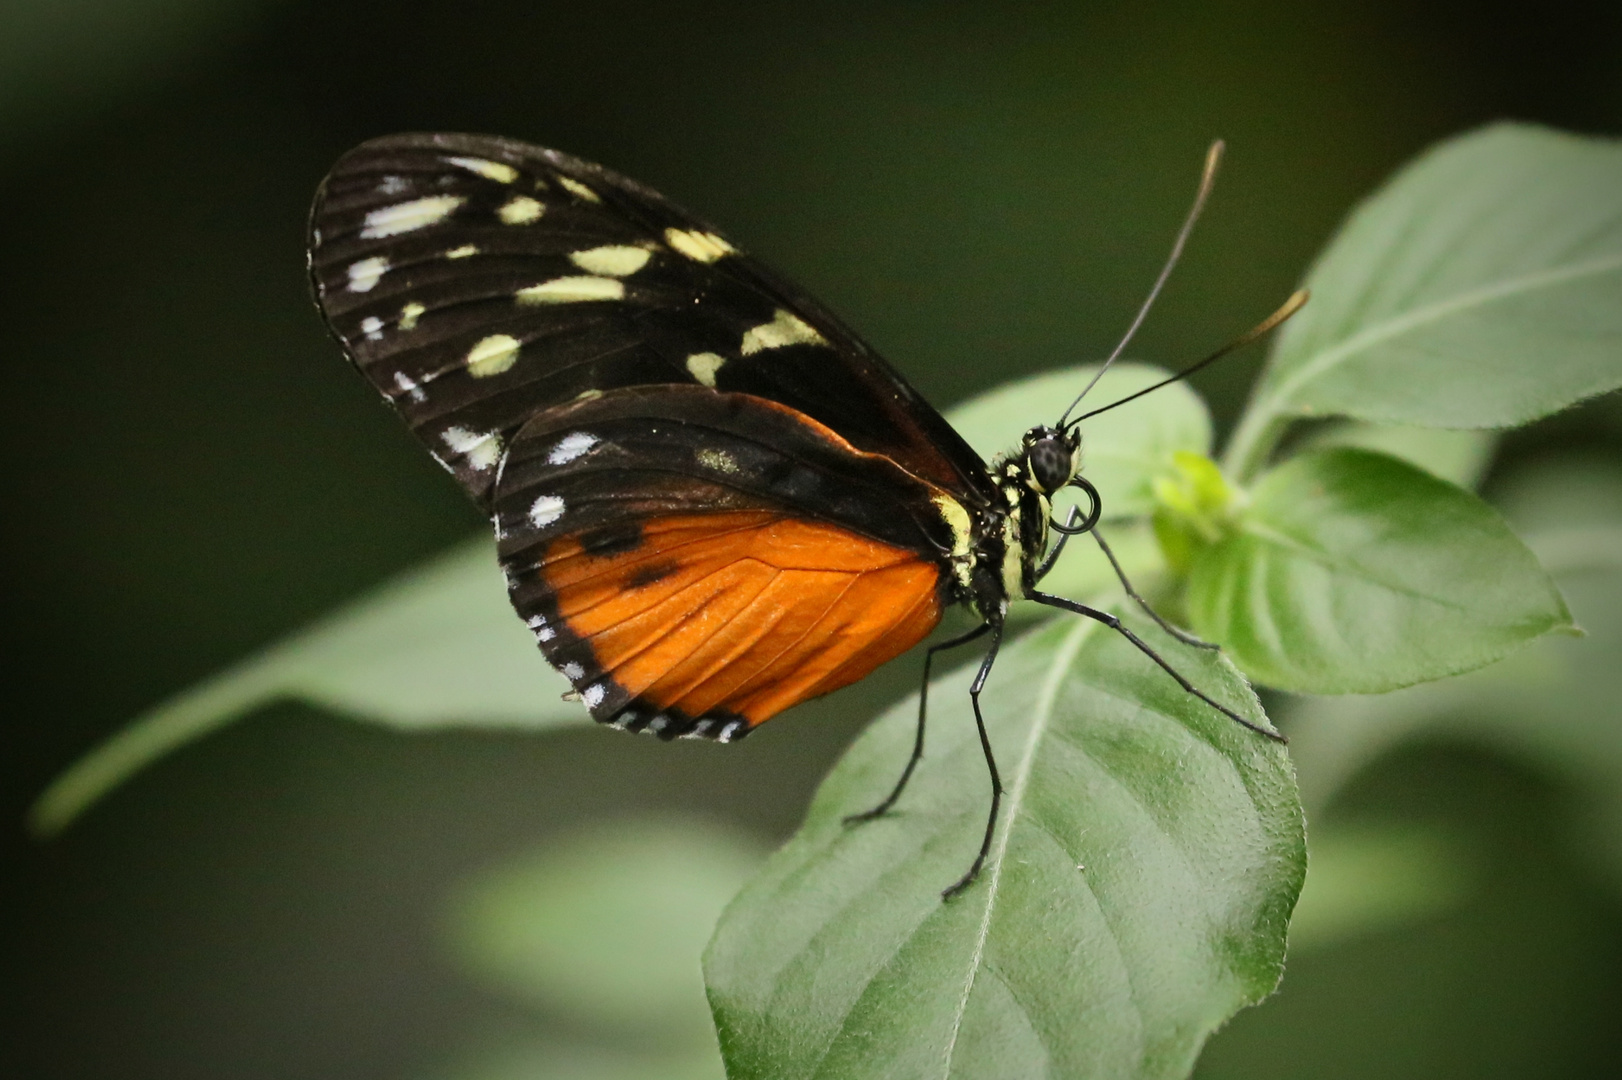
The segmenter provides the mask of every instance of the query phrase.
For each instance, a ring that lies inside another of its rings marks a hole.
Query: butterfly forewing
[[[656,732],[734,738],[789,705],[854,681],[927,635],[952,597],[950,558],[963,550],[964,507],[999,497],[981,461],[930,406],[821,305],[750,258],[719,231],[630,180],[556,152],[496,138],[418,134],[370,141],[344,157],[324,183],[312,214],[310,270],[320,307],[353,361],[494,520],[514,606],[597,719]]]
[[[886,455],[920,478],[972,502],[995,499],[977,455],[900,377],[819,304],[745,255],[719,231],[633,181],[560,153],[494,137],[408,134],[368,142],[342,158],[324,184],[311,217],[311,271],[320,307],[353,360],[472,495],[486,506],[501,454],[522,422],[548,408],[619,387],[681,383],[754,394],[789,406],[824,424],[860,450]]]

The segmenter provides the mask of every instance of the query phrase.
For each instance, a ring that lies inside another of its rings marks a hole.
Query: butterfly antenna
[[[1182,380],[1207,366],[1263,336],[1295,314],[1310,298],[1309,290],[1302,289],[1293,293],[1279,309],[1262,322],[1210,355],[1182,370],[1146,388],[1099,408],[1076,417],[1071,423],[1078,424],[1088,418],[1110,410],[1174,382]]]
[[[1067,408],[1057,424],[1058,429],[1065,429],[1069,414],[1093,388],[1131,342],[1166,283],[1172,270],[1179,260],[1186,242],[1208,199],[1225,147],[1224,141],[1218,139],[1212,143],[1207,152],[1200,182],[1195,198],[1162,269],[1152,288],[1123,337],[1101,367]]]

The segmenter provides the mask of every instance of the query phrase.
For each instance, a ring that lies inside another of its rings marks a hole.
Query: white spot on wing
[[[651,256],[651,252],[644,248],[625,245],[608,245],[571,253],[569,257],[574,264],[593,274],[622,277],[634,274],[645,266]]]
[[[530,508],[528,515],[532,525],[536,528],[544,528],[561,518],[565,508],[563,499],[554,495],[541,495],[535,499]]]
[[[477,254],[478,248],[472,244],[466,244],[459,247],[448,250],[445,254],[445,258],[450,259],[456,259],[465,258]]]
[[[361,321],[360,328],[367,339],[375,341],[382,339],[383,320],[374,316],[368,316]]]
[[[518,340],[509,335],[497,334],[485,337],[475,344],[466,356],[465,365],[468,372],[473,378],[484,378],[500,374],[512,368],[516,362],[520,346]]]
[[[599,442],[598,438],[586,432],[575,432],[565,436],[555,445],[547,457],[548,465],[559,466],[574,461],[586,453]]]
[[[701,466],[730,475],[739,472],[739,467],[737,461],[732,455],[722,450],[711,448],[706,448],[698,451],[696,455],[696,460]]]
[[[583,183],[565,175],[559,175],[556,179],[561,186],[576,196],[587,201],[595,203],[602,201],[596,192]]]
[[[347,270],[348,280],[348,290],[356,292],[368,292],[375,286],[390,266],[386,257],[377,256],[360,260],[350,265]]]
[[[729,254],[735,253],[736,249],[720,236],[698,230],[683,230],[673,227],[665,229],[665,242],[674,250],[688,258],[701,263],[712,263]]]
[[[694,353],[687,358],[686,366],[691,375],[704,386],[714,388],[716,384],[716,374],[726,362],[724,357],[714,353]]]
[[[571,661],[564,664],[560,669],[561,673],[573,682],[582,678],[584,674],[584,670],[580,664]]]
[[[606,695],[606,688],[599,683],[587,687],[582,693],[582,699],[589,709],[593,709],[602,703]]]
[[[501,454],[501,440],[496,432],[474,433],[464,428],[453,426],[441,433],[441,438],[451,451],[464,457],[468,466],[476,471],[482,471],[495,465]]]
[[[618,300],[623,299],[625,292],[624,283],[613,278],[582,276],[560,278],[522,289],[516,293],[516,299],[521,304],[531,305]]]
[[[368,212],[360,234],[362,238],[379,238],[410,232],[436,223],[442,220],[465,202],[462,196],[439,195],[421,198]]]
[[[780,308],[776,311],[772,322],[759,325],[746,332],[743,337],[740,350],[744,356],[771,349],[800,344],[827,345],[826,341],[819,332],[788,310]]]
[[[425,400],[426,396],[418,383],[403,372],[396,371],[394,378],[396,387],[413,401],[419,403]]]
[[[516,196],[497,209],[498,216],[503,223],[510,225],[518,225],[527,224],[539,219],[544,211],[543,204],[530,196]]]
[[[536,639],[540,642],[547,642],[552,640],[555,636],[555,631],[550,627],[543,627],[536,631]]]
[[[475,173],[493,181],[511,185],[518,177],[518,171],[509,165],[478,158],[462,157],[448,157],[447,162]]]
[[[395,175],[384,176],[377,188],[378,193],[386,195],[395,195],[407,190],[409,185],[403,177]]]
[[[406,331],[415,329],[419,319],[427,310],[425,306],[416,302],[410,302],[403,306],[397,323],[399,330]]]

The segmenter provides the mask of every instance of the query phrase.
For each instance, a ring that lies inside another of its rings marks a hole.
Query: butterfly
[[[343,156],[320,186],[310,217],[308,266],[317,306],[347,355],[492,522],[512,605],[596,722],[659,736],[736,741],[785,708],[853,683],[928,637],[951,605],[967,606],[979,620],[975,629],[926,650],[924,686],[938,651],[990,638],[970,695],[992,783],[992,803],[980,855],[945,895],[960,893],[978,876],[994,832],[1002,791],[979,700],[1003,638],[1010,600],[1023,597],[1107,623],[1199,699],[1261,735],[1279,737],[1200,691],[1113,615],[1038,588],[1069,536],[1096,530],[1102,503],[1081,469],[1080,416],[1027,430],[1018,449],[988,464],[898,373],[817,300],[749,256],[720,230],[631,179],[563,153],[499,137],[413,133],[370,140]],[[884,814],[900,796],[921,755],[927,698],[921,694],[916,747],[891,795],[858,820]],[[1088,495],[1089,510],[1054,519],[1054,497],[1068,486]],[[1161,284],[1208,190],[1215,147],[1197,200]],[[1279,314],[1230,349],[1283,320]]]

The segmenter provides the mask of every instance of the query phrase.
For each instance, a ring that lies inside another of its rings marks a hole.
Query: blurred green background
[[[614,900],[537,895],[584,851],[685,834],[696,849],[671,865],[642,916],[686,943],[755,853],[792,830],[823,771],[865,719],[912,687],[917,664],[904,661],[725,750],[579,729],[538,737],[473,732],[406,737],[288,705],[264,711],[146,771],[50,844],[24,835],[24,809],[51,777],[138,711],[481,528],[481,520],[329,343],[306,295],[301,237],[310,195],[331,160],[358,140],[399,129],[497,132],[563,148],[637,176],[718,223],[828,301],[942,407],[1013,376],[1107,353],[1159,266],[1210,137],[1226,137],[1231,154],[1206,220],[1133,355],[1174,365],[1216,345],[1277,305],[1354,201],[1427,143],[1487,120],[1512,116],[1591,133],[1622,134],[1622,6],[1602,2],[1501,5],[1356,0],[1140,4],[348,2],[298,0],[12,0],[0,14],[0,311],[5,329],[5,700],[6,1005],[0,1064],[24,1078],[647,1076],[645,1057],[666,1077],[709,1075],[708,1051],[663,1032],[662,997],[558,992],[555,974],[600,966],[533,940],[534,965],[513,972],[526,912],[615,913],[635,925],[634,886],[578,870]],[[1214,1076],[1615,1076],[1622,1065],[1622,896],[1563,841],[1571,796],[1549,771],[1440,737],[1401,748],[1350,780],[1325,820],[1419,822],[1473,868],[1421,918],[1341,937],[1293,957],[1282,995],[1215,1038],[1201,1071]],[[1601,471],[1622,469],[1622,415],[1601,401],[1508,437],[1484,485],[1579,457]],[[1197,380],[1224,424],[1236,415],[1261,354],[1252,352]]]

